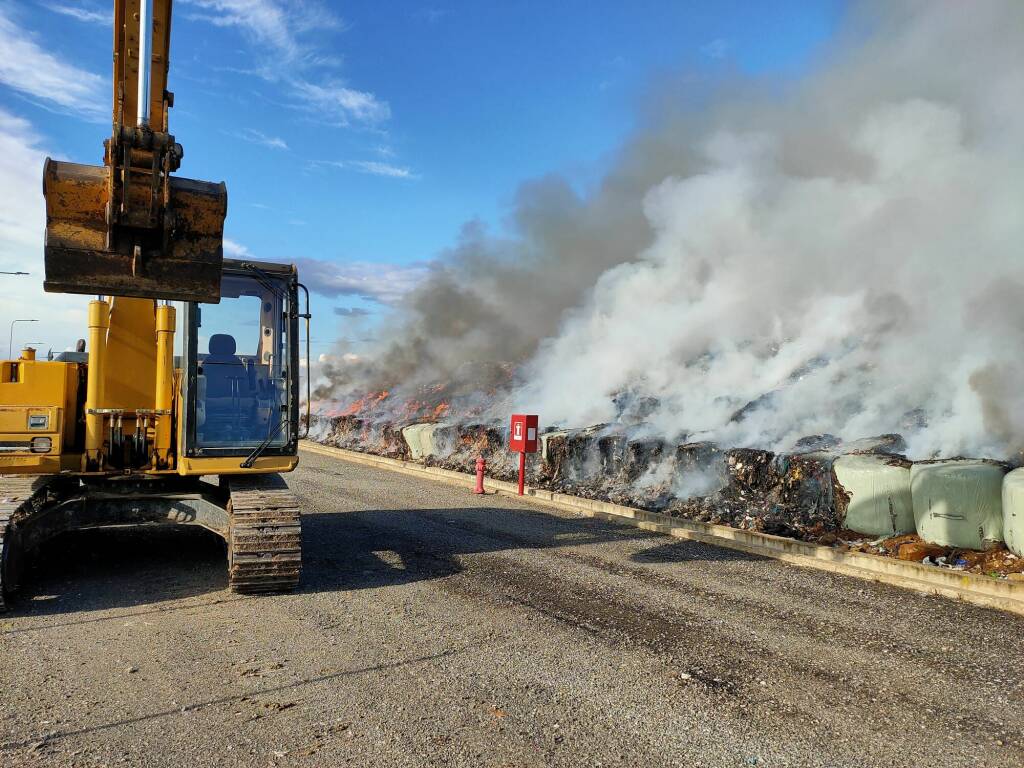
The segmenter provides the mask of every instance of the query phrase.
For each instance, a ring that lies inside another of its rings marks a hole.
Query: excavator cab
[[[297,277],[293,266],[225,260],[219,303],[187,303],[184,318],[184,406],[188,415],[184,436],[185,456],[246,456],[259,449],[260,455],[295,455],[298,418],[299,310]]]

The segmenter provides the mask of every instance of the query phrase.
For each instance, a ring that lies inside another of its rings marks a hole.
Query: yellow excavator
[[[88,304],[88,343],[44,362],[29,347],[0,367],[0,610],[18,586],[28,557],[47,540],[65,531],[96,527],[171,523],[200,526],[219,534],[227,543],[228,583],[233,591],[257,593],[290,590],[298,584],[301,566],[300,507],[279,474],[296,468],[300,418],[299,332],[304,319],[308,360],[309,300],[294,266],[223,258],[223,227],[227,209],[226,185],[174,176],[184,152],[168,129],[168,112],[175,99],[167,87],[172,0],[114,0],[113,130],[106,142],[102,167],[47,160],[42,174],[46,209],[44,290],[98,296]]]

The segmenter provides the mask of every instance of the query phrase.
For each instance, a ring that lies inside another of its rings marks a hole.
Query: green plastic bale
[[[415,460],[421,460],[431,456],[436,456],[450,451],[445,451],[446,446],[441,445],[441,433],[445,430],[444,426],[436,423],[419,423],[404,427],[401,432],[403,438],[408,446],[411,458]]]
[[[1003,541],[1002,487],[1006,469],[996,463],[977,460],[950,460],[934,462],[916,463],[911,467],[911,486],[915,521],[918,535],[929,543],[966,549],[985,550]]]
[[[915,525],[909,466],[896,458],[876,455],[846,455],[836,459],[833,466],[835,480],[834,497],[840,512],[842,503],[846,504],[844,527],[859,533],[876,536],[890,536],[913,532]]]
[[[1017,469],[1005,475],[1002,491],[1003,517],[1003,533],[1006,545],[1013,553],[1019,556],[1024,556],[1024,469]]]

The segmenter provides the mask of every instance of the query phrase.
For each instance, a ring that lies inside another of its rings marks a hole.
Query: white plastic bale
[[[994,463],[977,460],[950,460],[914,464],[911,469],[911,485],[915,520],[918,535],[929,543],[966,549],[983,550],[1003,541],[1002,487],[1006,469]]]
[[[844,521],[844,527],[859,533],[876,536],[891,536],[915,531],[915,525],[909,467],[890,457],[874,455],[848,455],[837,458],[833,465],[836,480],[841,487],[835,489],[837,498],[842,490],[849,498]]]
[[[430,457],[444,457],[449,455],[453,448],[452,441],[453,431],[446,425],[432,422],[409,425],[403,428],[401,434],[409,449],[411,458],[415,460],[420,460]]]
[[[1017,469],[1005,475],[1002,491],[1003,517],[1003,533],[1006,545],[1013,553],[1019,556],[1024,556],[1024,469]]]
[[[428,434],[436,425],[429,423],[415,424],[404,427],[401,431],[402,436],[408,446],[411,458],[415,460],[420,460],[431,454],[432,443],[429,439]]]

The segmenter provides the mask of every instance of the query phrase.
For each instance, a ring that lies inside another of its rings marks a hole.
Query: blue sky
[[[754,2],[435,2],[315,2],[311,0],[176,0],[169,86],[177,95],[170,128],[186,151],[180,174],[228,183],[227,252],[272,260],[313,258],[327,262],[336,295],[316,297],[316,342],[324,348],[348,321],[332,312],[333,307],[369,309],[376,317],[397,303],[427,262],[455,240],[465,222],[478,218],[498,232],[519,183],[544,174],[559,172],[583,189],[599,177],[615,150],[628,135],[653,82],[671,73],[740,74],[797,78],[836,29],[844,6],[838,0]],[[111,3],[98,0],[5,0],[0,8],[0,192],[7,203],[0,215],[0,270],[32,270],[32,277],[0,277],[0,329],[17,317],[40,318],[20,341],[39,341],[61,350],[83,334],[85,298],[42,295],[42,237],[41,158],[46,155],[99,165],[110,111]]]

